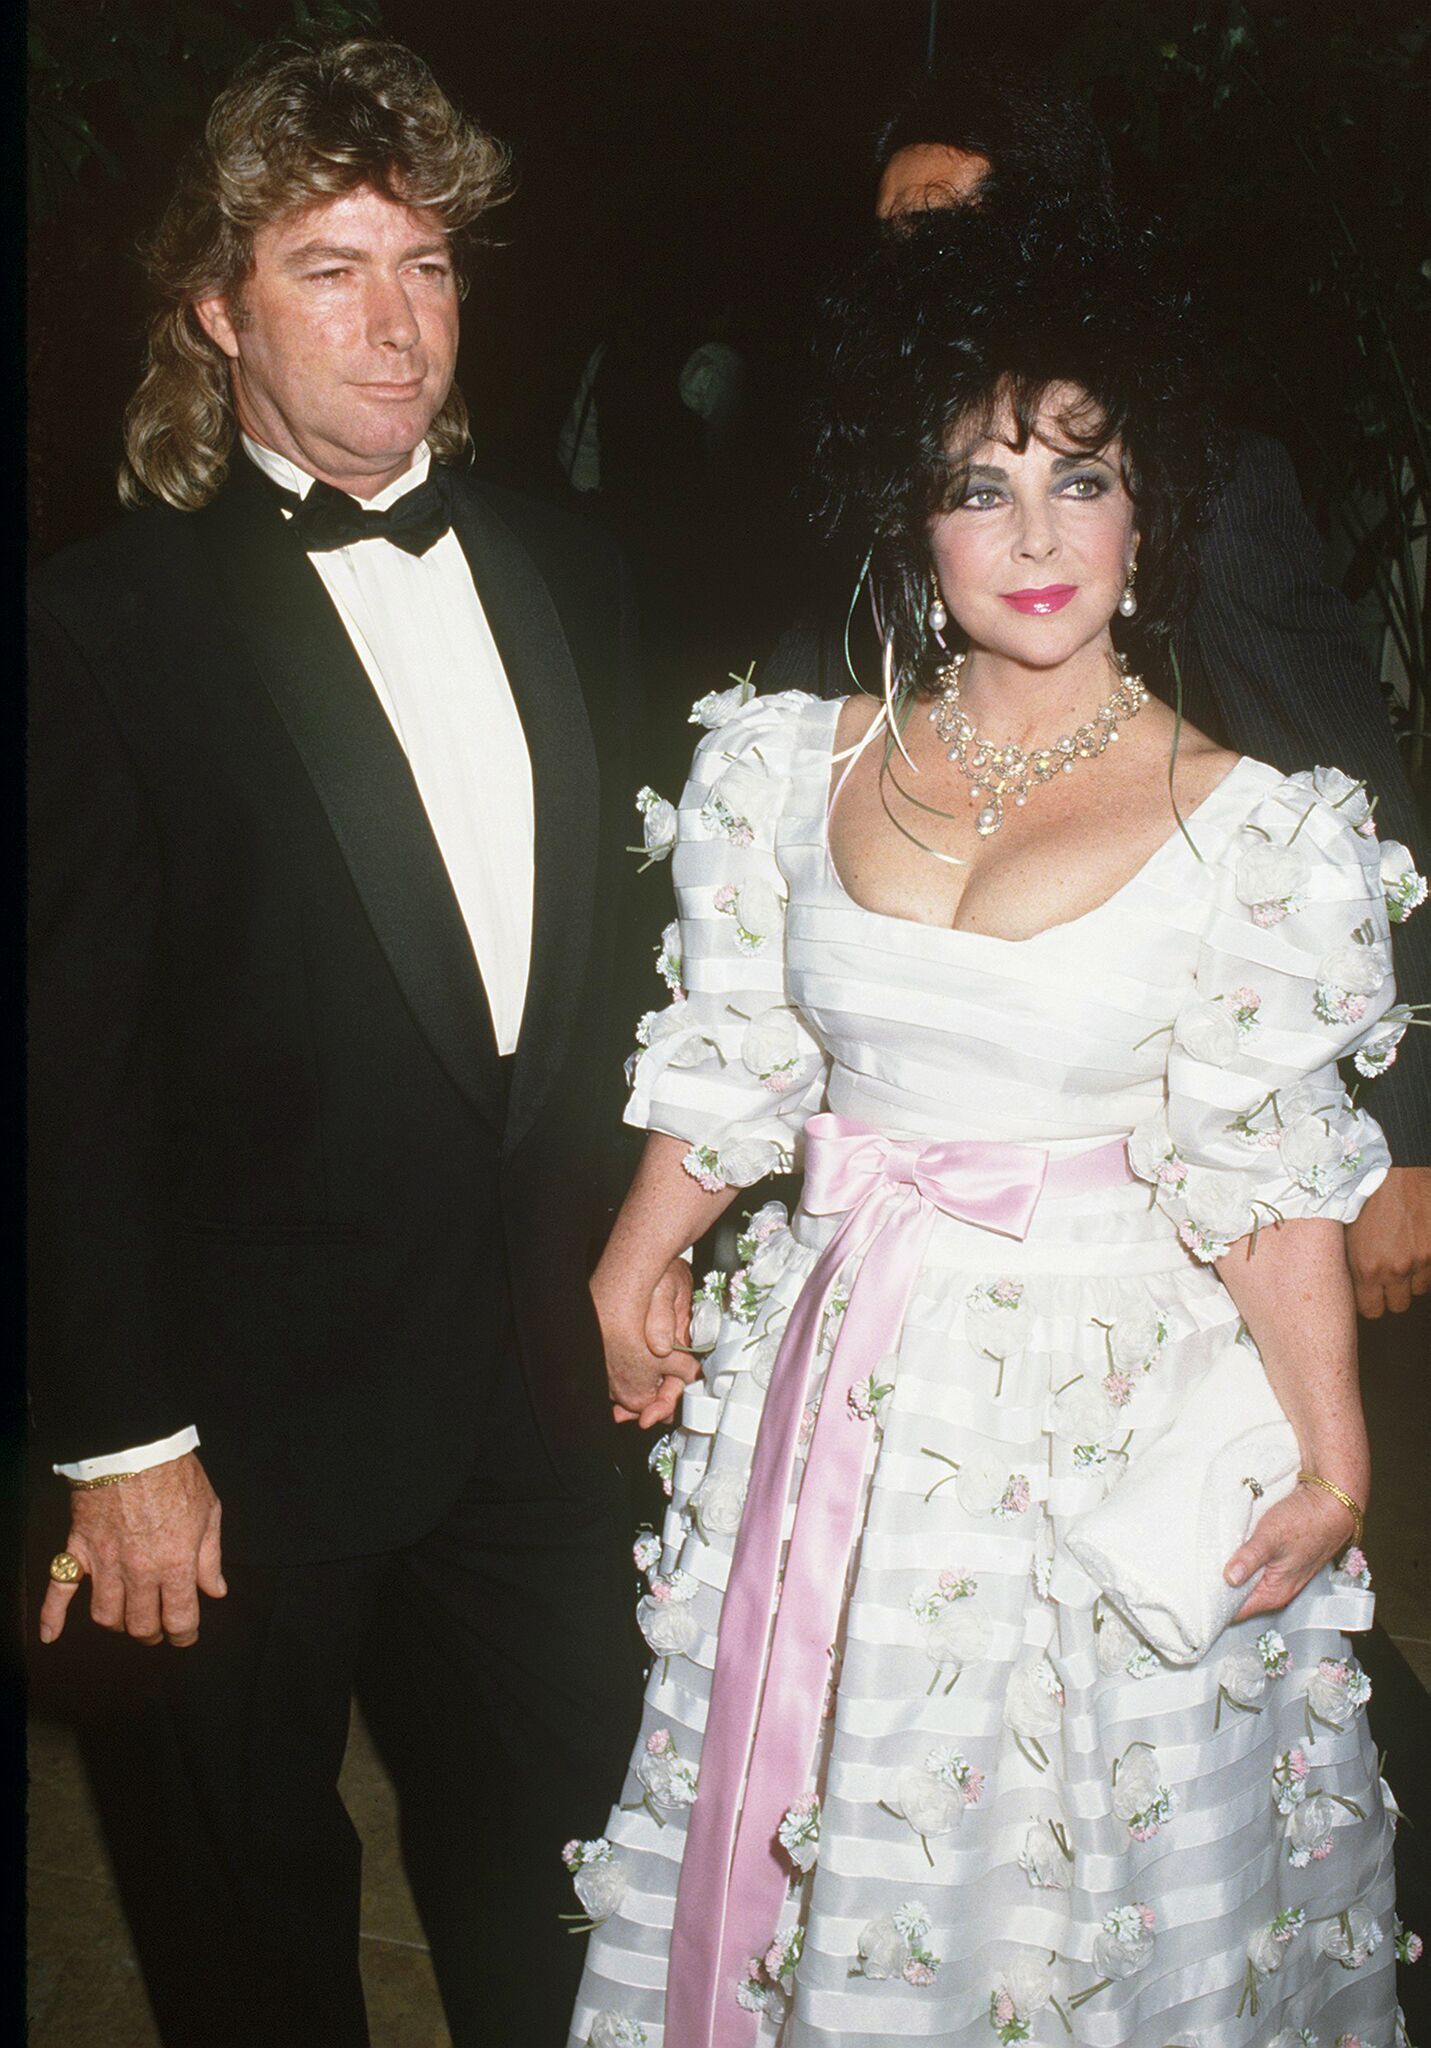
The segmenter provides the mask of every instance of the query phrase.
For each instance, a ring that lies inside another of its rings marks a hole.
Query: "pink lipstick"
[[[1001,594],[1005,603],[1023,615],[1048,616],[1061,610],[1077,593],[1078,585],[1050,585],[1039,588],[1029,588]]]

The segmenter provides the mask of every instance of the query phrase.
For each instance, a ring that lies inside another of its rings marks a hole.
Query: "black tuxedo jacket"
[[[1330,764],[1363,781],[1376,796],[1379,836],[1407,843],[1425,873],[1431,844],[1400,756],[1354,613],[1320,571],[1320,542],[1303,504],[1292,463],[1280,444],[1262,435],[1239,436],[1236,467],[1198,547],[1198,597],[1178,646],[1187,719],[1222,744],[1274,764],[1285,773]],[[1393,1067],[1376,1083],[1362,1085],[1361,1102],[1382,1124],[1397,1164],[1431,1166],[1431,1032],[1410,1028]],[[852,688],[844,656],[845,604],[824,617],[799,623],[784,634],[759,672],[762,691],[799,688],[842,697]],[[1416,1003],[1431,1001],[1431,905],[1394,933],[1394,955],[1400,1000]],[[856,664],[862,675],[878,674],[878,657],[865,648]],[[866,630],[863,610],[852,630]]]
[[[404,756],[327,593],[255,469],[238,457],[230,481],[199,513],[152,508],[50,562],[33,579],[31,785],[32,1403],[42,1447],[59,1462],[143,1444],[194,1422],[225,1513],[226,1550],[277,1563],[374,1552],[419,1536],[438,1519],[473,1469],[494,1360],[516,1345],[552,1459],[569,1485],[588,1484],[610,1441],[598,1336],[585,1284],[603,1206],[602,1162],[620,1122],[620,1060],[605,1023],[629,777],[629,626],[620,561],[586,526],[458,476],[455,527],[504,661],[531,753],[537,818],[533,959],[519,1050],[499,1063],[473,949]]]

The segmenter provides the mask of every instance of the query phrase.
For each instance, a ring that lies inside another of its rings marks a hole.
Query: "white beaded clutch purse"
[[[1227,1561],[1246,1539],[1263,1512],[1294,1490],[1299,1463],[1298,1443],[1254,1351],[1236,1343],[1218,1356],[1160,1438],[1138,1456],[1128,1472],[1099,1505],[1069,1523],[1065,1539],[1076,1560],[1140,1635],[1169,1662],[1185,1666],[1200,1658],[1237,1613],[1257,1578],[1235,1589],[1222,1576]]]

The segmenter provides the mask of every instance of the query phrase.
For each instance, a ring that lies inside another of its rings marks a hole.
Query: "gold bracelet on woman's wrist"
[[[139,1475],[134,1473],[122,1472],[86,1479],[70,1479],[68,1483],[72,1491],[93,1490],[116,1485]]]
[[[1364,1511],[1354,1498],[1334,1483],[1316,1474],[1304,1470],[1298,1472],[1297,1482],[1319,1488],[1330,1494],[1348,1510],[1353,1519],[1353,1542],[1358,1549],[1362,1547],[1364,1535]]]

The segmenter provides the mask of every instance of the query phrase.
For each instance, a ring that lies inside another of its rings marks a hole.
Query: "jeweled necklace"
[[[942,692],[929,714],[941,741],[948,747],[948,758],[970,782],[970,800],[982,804],[974,823],[981,838],[994,834],[1003,822],[1006,799],[1022,808],[1033,788],[1071,770],[1078,759],[1095,760],[1119,737],[1119,725],[1135,716],[1150,699],[1140,677],[1128,674],[1125,657],[1112,655],[1120,677],[1117,687],[1089,721],[1057,739],[1052,746],[1027,751],[1014,743],[995,745],[979,736],[962,705],[959,677],[968,656],[961,651],[935,673]]]

